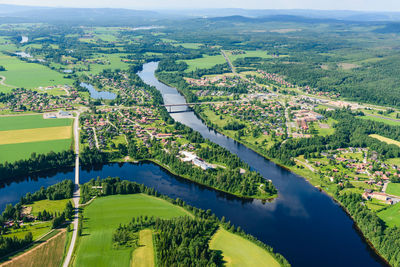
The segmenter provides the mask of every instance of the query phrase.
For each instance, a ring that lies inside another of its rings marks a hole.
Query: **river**
[[[363,240],[356,230],[352,221],[341,208],[330,197],[320,192],[304,179],[270,162],[244,146],[206,127],[196,116],[192,111],[184,113],[171,113],[174,119],[183,123],[198,131],[205,137],[235,153],[255,170],[259,172],[267,179],[271,179],[278,190],[280,196],[270,203],[264,203],[259,200],[244,200],[200,186],[186,180],[175,177],[156,165],[149,163],[129,164],[131,163],[104,165],[101,169],[89,171],[81,170],[81,184],[95,177],[119,176],[124,179],[138,182],[154,188],[161,193],[184,200],[189,204],[204,209],[210,209],[219,217],[225,216],[230,221],[274,248],[278,252],[282,253],[293,266],[380,266],[384,265],[377,256]],[[47,186],[58,182],[64,179],[73,179],[74,175],[73,169],[67,169],[56,173],[44,175],[18,183],[12,183],[0,189],[0,210],[9,202],[16,203],[21,195],[38,190],[42,186]],[[185,99],[175,89],[158,82],[154,75],[157,63],[153,62],[145,64],[139,75],[146,83],[157,87],[161,92],[166,104],[185,103]]]

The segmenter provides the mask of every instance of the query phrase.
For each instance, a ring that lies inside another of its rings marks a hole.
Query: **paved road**
[[[73,233],[70,245],[68,251],[67,255],[64,260],[63,267],[68,267],[71,261],[72,256],[74,249],[77,237],[78,230],[79,210],[80,191],[79,186],[79,119],[80,113],[78,110],[74,123],[74,129],[75,151],[76,155],[75,170],[75,190],[73,196],[73,200],[75,208],[75,212],[73,222],[72,221],[73,229]]]
[[[400,119],[389,118],[377,115],[370,114],[366,114],[366,116],[370,116],[373,117],[387,120],[395,122],[400,122]]]
[[[232,71],[232,73],[237,74],[235,67],[234,67],[229,58],[224,50],[221,50],[221,52],[226,61],[230,67]]]

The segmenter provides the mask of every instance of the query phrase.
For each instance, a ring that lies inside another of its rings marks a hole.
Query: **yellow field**
[[[370,137],[372,137],[388,144],[392,144],[396,145],[400,147],[400,142],[392,139],[388,138],[375,134],[371,134]]]
[[[139,232],[139,239],[140,247],[133,251],[133,257],[131,266],[136,267],[154,267],[154,252],[153,243],[152,232],[150,229],[146,229]]]
[[[222,251],[223,259],[225,262],[225,266],[230,267],[247,267],[260,266],[279,267],[280,265],[270,253],[266,250],[258,246],[252,242],[240,236],[227,231],[221,227],[220,228],[213,237],[210,243],[210,248],[213,250],[218,250]]]
[[[57,140],[67,139],[71,138],[72,132],[72,126],[62,126],[60,127],[40,128],[32,129],[16,130],[4,131],[0,131],[0,145],[21,143],[36,142],[44,141]]]

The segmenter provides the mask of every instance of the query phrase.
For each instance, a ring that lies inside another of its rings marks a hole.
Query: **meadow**
[[[399,227],[400,225],[400,203],[398,203],[396,204],[391,206],[384,210],[377,213],[377,214],[387,225],[391,227],[395,226]]]
[[[189,215],[189,213],[179,207],[175,206],[164,200],[143,194],[136,194],[132,195],[116,195],[98,198],[85,208],[83,214],[83,228],[82,235],[79,240],[79,244],[76,250],[76,257],[74,262],[74,266],[129,266],[130,264],[132,249],[128,248],[124,249],[113,249],[112,238],[113,231],[121,224],[127,224],[133,217],[141,215],[154,216],[167,219],[174,217]]]
[[[386,190],[386,193],[391,195],[400,196],[400,184],[398,183],[389,183]]]
[[[400,122],[396,121],[390,120],[390,118],[386,119],[387,118],[372,117],[374,116],[365,115],[367,116],[361,116],[358,118],[364,119],[380,122],[387,123],[385,124],[396,126],[400,126]]]
[[[6,55],[0,54],[0,60],[1,64],[6,68],[6,71],[1,72],[0,75],[6,77],[5,81],[2,81],[7,85],[0,84],[0,92],[9,92],[13,88],[22,87],[28,89],[33,89],[39,87],[43,87],[68,84],[71,85],[73,81],[70,79],[63,78],[63,75],[46,67],[39,64],[33,63],[29,63],[21,60],[17,58]]]
[[[51,200],[45,199],[47,200],[43,200],[37,201],[30,205],[26,205],[29,207],[33,207],[31,212],[35,217],[39,212],[43,212],[45,209],[47,212],[51,212],[53,213],[57,212],[61,213],[65,208],[67,203],[71,201],[70,199],[55,200]]]
[[[221,250],[227,267],[266,266],[272,267],[275,266],[281,266],[273,257],[269,252],[248,240],[238,235],[229,232],[221,227],[215,234],[210,242],[210,248],[214,250]]]
[[[187,70],[185,71],[188,72],[194,71],[197,69],[211,68],[212,67],[218,64],[220,64],[227,63],[222,55],[217,55],[213,56],[203,55],[203,57],[189,60],[184,60],[189,66]]]
[[[61,152],[70,149],[72,144],[72,139],[64,139],[62,140],[58,140],[37,142],[25,143],[14,144],[0,145],[0,163],[8,162],[10,163],[18,160],[29,159],[32,153],[34,152],[37,154],[46,154],[51,151],[56,152]]]
[[[400,142],[396,140],[388,138],[375,134],[373,134],[369,135],[369,136],[379,140],[379,141],[384,142],[388,144],[392,144],[396,145],[400,147]]]
[[[20,130],[25,129],[38,128],[57,127],[64,126],[68,126],[72,125],[72,119],[43,119],[43,115],[28,115],[24,116],[14,116],[0,117],[0,131]]]
[[[267,53],[267,51],[258,50],[252,51],[247,50],[246,49],[245,54],[232,55],[232,53],[228,51],[227,50],[227,54],[229,58],[231,61],[232,62],[239,58],[252,57],[268,58],[272,58],[272,56]]]

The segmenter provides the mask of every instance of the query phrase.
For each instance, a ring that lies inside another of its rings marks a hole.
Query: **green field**
[[[400,183],[389,183],[387,189],[386,188],[386,193],[389,194],[397,196],[400,196]]]
[[[398,126],[400,126],[400,122],[387,119],[383,118],[379,118],[371,116],[365,115],[367,116],[362,116],[358,117],[358,118],[370,120],[374,121],[381,122],[391,125]]]
[[[72,80],[63,78],[63,75],[46,67],[39,64],[33,63],[28,63],[24,61],[18,59],[18,58],[0,54],[0,60],[1,64],[6,68],[6,71],[1,72],[0,75],[5,77],[6,79],[4,82],[7,86],[0,84],[0,92],[9,92],[12,88],[21,87],[29,89],[40,87],[52,86],[57,85],[72,84]]]
[[[218,64],[220,64],[227,63],[222,55],[218,55],[214,56],[203,55],[203,57],[201,58],[194,59],[188,60],[184,60],[189,66],[190,67],[186,70],[187,72],[194,71],[197,69],[210,68]]]
[[[136,249],[133,253],[132,266],[139,267],[152,267],[155,265],[154,262],[154,256],[153,235],[153,231],[149,229],[144,229],[139,232],[139,241],[140,247]]]
[[[72,142],[71,138],[67,139],[57,140],[49,140],[37,142],[31,142],[0,145],[0,163],[11,162],[22,159],[28,159],[34,151],[38,154],[42,154],[50,152],[50,151],[59,152],[70,149]],[[27,115],[25,116],[20,116],[0,117],[0,131],[20,130],[38,128],[60,127],[65,126],[72,126],[72,119],[43,119],[42,115]]]
[[[30,157],[33,152],[37,154],[45,154],[51,151],[55,152],[59,152],[70,149],[72,144],[72,139],[66,139],[64,140],[56,140],[39,142],[25,143],[14,144],[0,145],[0,163],[8,162],[10,163],[18,160],[31,158]]]
[[[35,128],[60,127],[61,126],[72,126],[72,119],[43,119],[43,115],[28,115],[26,116],[18,116],[0,117],[0,131],[19,130]]]
[[[259,266],[281,266],[270,253],[264,249],[260,247],[248,240],[238,235],[233,234],[222,228],[220,228],[213,237],[210,243],[210,248],[214,250],[221,250],[227,267],[243,267],[250,266],[248,267]]]
[[[400,225],[400,203],[396,203],[398,204],[393,205],[386,209],[382,211],[377,213],[377,214],[382,220],[386,222],[387,225],[391,227],[395,226],[399,227]]]
[[[172,45],[177,46],[181,46],[188,49],[198,49],[204,44],[198,43],[175,43]]]
[[[247,50],[245,51],[246,53],[244,54],[232,55],[230,51],[226,51],[226,53],[231,61],[232,62],[239,58],[252,57],[268,58],[272,58],[272,56],[267,53],[267,51],[258,50],[252,51]]]
[[[394,164],[398,166],[400,166],[400,158],[393,158],[385,160],[390,164]]]
[[[27,205],[28,207],[32,207],[32,209],[31,213],[36,217],[39,212],[43,212],[43,210],[54,213],[55,212],[60,212],[60,213],[65,209],[66,205],[69,201],[72,201],[70,199],[56,200],[49,200],[45,200],[37,201],[31,205]]]
[[[375,134],[373,134],[369,135],[369,136],[379,140],[379,141],[384,142],[388,144],[392,144],[396,145],[400,147],[400,142],[396,140],[389,138],[379,135]]]
[[[47,222],[41,222],[23,227],[19,229],[13,230],[11,232],[6,235],[3,236],[5,237],[9,237],[14,236],[18,238],[24,238],[27,233],[31,232],[33,236],[33,240],[37,239],[51,230],[52,224],[51,220]]]
[[[116,195],[99,198],[85,208],[83,213],[84,217],[83,231],[76,252],[75,266],[129,266],[131,258],[132,249],[113,249],[112,244],[112,232],[121,224],[127,224],[133,217],[141,215],[154,216],[165,218],[170,218],[179,216],[190,215],[186,211],[179,207],[175,206],[164,200],[143,194],[136,194],[134,195]]]

